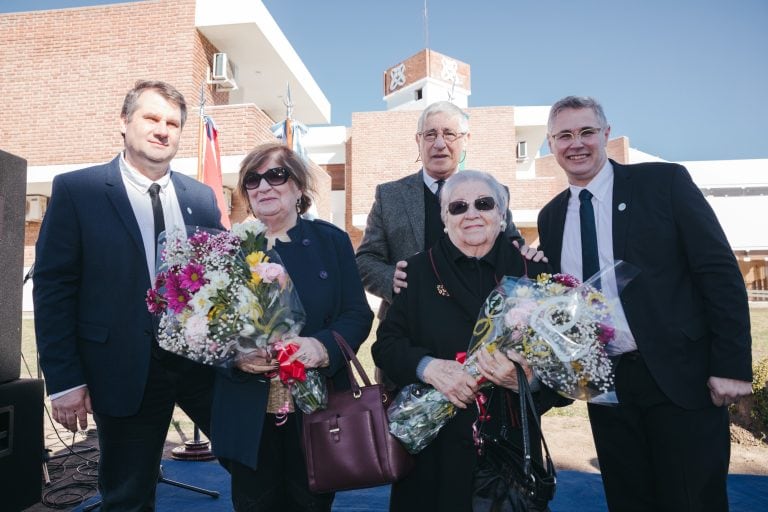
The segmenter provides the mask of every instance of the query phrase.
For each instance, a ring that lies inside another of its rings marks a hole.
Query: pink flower
[[[254,271],[261,277],[264,282],[269,283],[276,281],[283,287],[285,285],[286,279],[285,269],[282,265],[274,263],[258,263],[255,267]]]
[[[525,326],[529,324],[531,314],[536,307],[537,303],[533,300],[520,299],[516,302],[514,307],[510,308],[504,316],[504,321],[506,325],[513,328],[516,327]]]
[[[203,265],[190,263],[182,271],[180,276],[180,283],[182,287],[193,293],[199,290],[203,284],[207,282],[204,278],[204,269]]]

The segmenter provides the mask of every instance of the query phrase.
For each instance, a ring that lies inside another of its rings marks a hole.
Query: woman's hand
[[[425,382],[431,385],[449,399],[455,406],[463,409],[473,402],[478,391],[479,387],[475,379],[464,370],[462,364],[452,360],[434,359],[425,367],[423,377]]]
[[[238,353],[235,359],[235,366],[242,371],[253,374],[266,373],[277,370],[278,364],[270,355],[268,349],[258,348],[250,352],[244,353]]]
[[[520,354],[512,349],[508,350],[506,355],[497,350],[491,353],[484,349],[480,349],[478,353],[478,367],[482,376],[494,384],[514,391],[518,391],[518,381],[516,368],[513,361],[519,363],[522,367],[529,383],[533,380],[533,371],[524,357]]]
[[[296,337],[285,340],[286,342],[298,345],[298,349],[287,362],[291,363],[296,360],[300,361],[306,369],[325,367],[330,364],[329,356],[326,348],[320,341],[313,337]]]

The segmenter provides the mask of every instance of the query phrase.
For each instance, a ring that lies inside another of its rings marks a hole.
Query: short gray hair
[[[472,182],[480,182],[486,184],[490,190],[493,197],[502,220],[505,219],[509,201],[509,194],[508,189],[504,186],[491,174],[483,171],[475,170],[464,170],[456,173],[446,180],[441,192],[441,217],[444,222],[447,209],[447,203],[448,199],[456,188],[465,183]]]
[[[597,100],[591,97],[581,96],[568,96],[559,100],[552,105],[549,115],[547,128],[551,135],[552,126],[557,115],[562,111],[566,109],[582,109],[589,108],[594,112],[602,128],[606,128],[608,124],[603,108]]]
[[[469,133],[469,128],[468,121],[469,117],[467,113],[454,104],[448,101],[440,101],[431,104],[425,108],[419,118],[417,127],[420,134],[423,130],[424,123],[429,116],[440,113],[444,113],[453,118],[457,118],[459,122],[459,131],[463,133]]]

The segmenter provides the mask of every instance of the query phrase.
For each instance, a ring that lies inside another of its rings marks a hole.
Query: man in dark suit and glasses
[[[595,264],[603,267],[622,259],[637,268],[640,273],[621,291],[619,315],[626,316],[631,333],[607,347],[616,360],[617,408],[590,404],[589,415],[610,511],[728,511],[726,487],[730,449],[728,405],[751,392],[751,342],[749,313],[745,287],[737,262],[713,211],[683,166],[669,163],[619,164],[607,158],[606,147],[610,132],[602,107],[593,98],[565,97],[551,108],[548,125],[549,147],[568,177],[569,188],[554,198],[540,212],[538,224],[542,249],[556,270],[588,279]],[[601,284],[608,295],[617,292],[613,279],[603,279]]]
[[[87,426],[87,413],[93,413],[98,429],[100,453],[98,480],[103,512],[154,510],[154,497],[162,451],[175,402],[207,433],[209,424],[213,371],[158,348],[155,338],[156,320],[149,314],[144,300],[155,274],[157,232],[192,225],[223,229],[212,189],[170,169],[186,118],[186,103],[180,92],[162,81],[140,81],[126,94],[120,118],[120,130],[124,139],[124,150],[109,163],[60,175],[54,179],[51,200],[37,241],[33,298],[38,349],[55,420],[72,431]]]

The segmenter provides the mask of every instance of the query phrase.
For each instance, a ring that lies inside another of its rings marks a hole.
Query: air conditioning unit
[[[527,145],[527,141],[518,141],[516,147],[516,155],[518,161],[525,160],[528,158]]]
[[[208,83],[216,85],[218,90],[232,91],[238,89],[235,79],[235,66],[230,61],[226,53],[215,53],[213,56],[212,66],[209,77]]]
[[[41,222],[47,209],[48,197],[43,195],[34,194],[26,196],[26,204],[25,221],[32,222]]]

